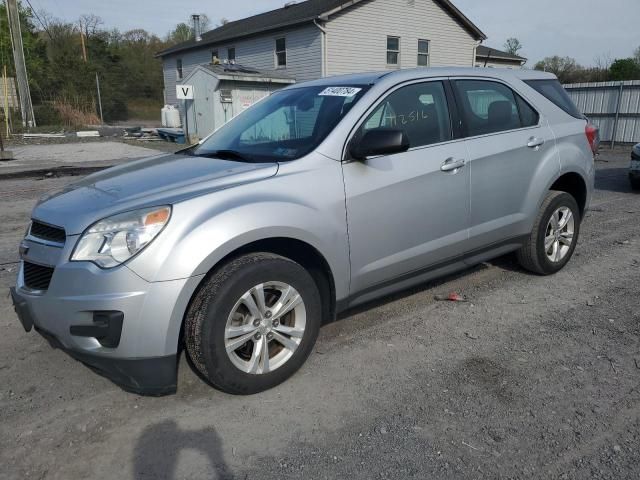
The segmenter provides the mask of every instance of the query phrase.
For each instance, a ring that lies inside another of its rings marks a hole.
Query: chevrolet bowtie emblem
[[[28,254],[29,250],[29,246],[26,243],[22,242],[19,247],[19,254],[21,259],[25,259],[23,258]]]

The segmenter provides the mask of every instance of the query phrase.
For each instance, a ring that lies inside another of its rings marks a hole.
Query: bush
[[[116,97],[105,100],[103,97],[103,116],[105,122],[111,122],[121,120],[128,120],[128,109],[127,104],[124,98]]]
[[[77,103],[73,104],[63,99],[54,101],[54,106],[60,116],[61,119],[64,126],[72,128],[77,128],[84,127],[88,125],[96,125],[100,124],[100,120],[93,110],[93,107],[82,106]]]
[[[53,105],[49,103],[38,105],[33,106],[36,123],[39,126],[59,126],[63,124],[63,122],[59,112]]]

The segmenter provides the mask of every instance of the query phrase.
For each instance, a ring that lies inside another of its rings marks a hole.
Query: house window
[[[177,59],[176,62],[177,79],[180,80],[183,78],[183,64],[182,59]]]
[[[280,38],[275,40],[275,47],[276,67],[286,67],[287,63],[286,42],[286,38]]]
[[[219,63],[219,52],[216,48],[216,50],[213,50],[211,56],[211,62],[212,64],[216,64]]]
[[[227,56],[229,63],[235,62],[236,58],[236,51],[235,47],[231,47],[233,48],[228,48]]]
[[[417,65],[423,67],[428,67],[430,63],[430,42],[427,40],[418,40],[418,52]]]
[[[400,49],[400,38],[396,37],[388,36],[387,39],[387,65],[391,65],[395,66],[399,65]]]

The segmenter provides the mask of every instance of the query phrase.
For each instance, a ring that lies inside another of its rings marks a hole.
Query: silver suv
[[[301,367],[311,352],[321,325],[348,308],[516,250],[523,268],[544,276],[564,268],[576,246],[581,222],[593,190],[596,134],[552,75],[538,72],[485,69],[420,69],[327,78],[278,91],[253,106],[195,146],[181,152],[130,163],[95,174],[41,199],[33,211],[30,228],[20,247],[22,261],[12,299],[25,330],[33,328],[74,357],[97,369],[127,390],[159,396],[176,390],[177,357],[183,345],[196,368],[213,386],[235,394],[253,394],[283,382]]]

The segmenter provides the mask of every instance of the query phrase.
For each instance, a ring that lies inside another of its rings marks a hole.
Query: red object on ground
[[[435,298],[436,300],[441,301],[464,302],[467,301],[465,297],[460,295],[459,294],[455,292],[451,292],[450,294],[446,296],[440,295],[436,295]]]

